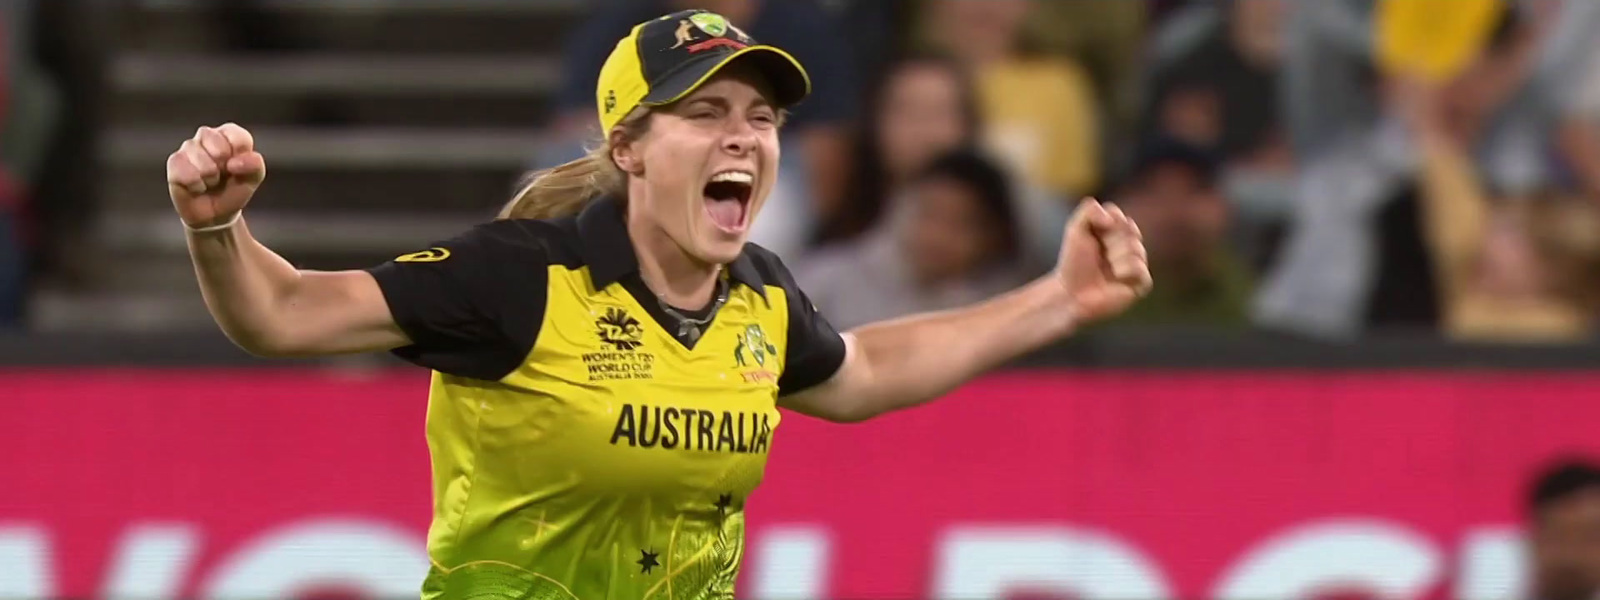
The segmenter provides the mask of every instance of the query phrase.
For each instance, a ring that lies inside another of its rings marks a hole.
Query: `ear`
[[[611,157],[614,163],[624,172],[631,175],[639,176],[643,174],[644,168],[638,140],[629,140],[620,127],[611,131],[609,139],[611,150]]]

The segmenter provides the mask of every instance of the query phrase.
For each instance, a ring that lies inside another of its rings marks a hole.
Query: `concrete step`
[[[125,52],[114,59],[111,72],[113,86],[122,91],[185,94],[232,93],[292,97],[318,93],[326,94],[443,95],[493,95],[536,96],[552,92],[559,82],[559,64],[555,58],[527,54],[507,55],[478,54],[466,55],[432,55],[342,54],[322,51],[309,53],[250,55],[165,54],[148,52]]]
[[[243,122],[251,130],[258,150],[266,156],[269,168],[330,167],[344,169],[439,169],[520,170],[529,164],[533,156],[557,142],[547,132],[535,129],[379,127],[347,128],[308,127],[255,127]],[[166,158],[185,140],[193,136],[201,122],[187,125],[121,127],[109,131],[102,139],[101,162],[108,167],[164,167]]]
[[[41,333],[93,331],[139,333],[170,332],[196,332],[214,330],[217,326],[207,310],[197,286],[191,282],[188,288],[140,293],[121,291],[110,293],[65,292],[56,290],[41,290],[35,293],[29,317],[31,330]]]
[[[404,212],[492,215],[510,198],[519,174],[512,170],[455,170],[439,169],[357,170],[309,167],[273,167],[269,156],[269,176],[253,201],[252,207],[275,210],[369,212],[377,213]],[[107,210],[166,208],[169,204],[163,168],[154,166],[110,168],[109,177],[102,187],[102,207]]]
[[[112,123],[148,126],[233,122],[261,125],[321,124],[347,126],[463,127],[538,127],[551,117],[550,101],[560,80],[554,59],[511,56],[413,57],[373,56],[354,57],[311,54],[271,56],[179,56],[132,52],[115,58],[110,69],[115,97],[108,105]]]
[[[522,2],[431,1],[415,2],[256,2],[266,9],[245,23],[251,30],[276,32],[274,39],[260,41],[256,48],[310,48],[338,52],[431,53],[523,52],[532,54],[556,50],[590,7],[581,0],[541,0]],[[218,17],[218,1],[204,2],[142,2],[130,7],[117,19],[119,44],[128,49],[179,52],[246,46],[239,44],[239,34]]]
[[[455,213],[335,212],[312,212],[252,207],[245,218],[253,236],[302,269],[346,269],[367,267],[456,235],[492,219],[492,215]],[[115,267],[98,278],[108,289],[142,288],[147,277],[159,287],[184,278],[174,265],[188,266],[187,246],[181,223],[169,208],[155,207],[136,210],[125,209],[106,211],[96,226],[100,253],[109,264],[137,264],[169,274],[161,278]]]
[[[290,96],[227,91],[219,89],[201,93],[154,91],[131,93],[121,91],[107,107],[109,122],[115,124],[163,127],[171,129],[184,128],[191,134],[197,125],[236,122],[252,127],[321,125],[344,127],[396,127],[485,129],[498,127],[535,128],[545,125],[554,114],[550,96],[540,94],[522,95],[469,95],[423,94],[390,95],[362,92]]]

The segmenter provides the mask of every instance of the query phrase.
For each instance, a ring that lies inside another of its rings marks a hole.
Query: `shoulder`
[[[775,253],[753,242],[745,244],[744,255],[751,263],[766,285],[779,287],[790,292],[797,291],[798,285],[793,275],[780,257]]]
[[[547,220],[511,219],[498,220],[479,225],[444,243],[440,248],[449,252],[468,252],[482,257],[503,260],[520,265],[527,265],[531,263],[575,265],[580,262],[580,240],[574,218]]]

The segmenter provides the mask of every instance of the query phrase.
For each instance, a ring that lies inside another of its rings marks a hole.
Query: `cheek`
[[[775,130],[771,130],[763,133],[762,138],[762,147],[764,151],[761,153],[763,168],[768,169],[770,173],[775,174],[781,161],[782,153],[779,133]]]
[[[897,162],[904,156],[915,152],[915,148],[920,135],[918,127],[910,123],[906,123],[904,117],[892,117],[884,121],[880,134],[883,150],[890,162]]]

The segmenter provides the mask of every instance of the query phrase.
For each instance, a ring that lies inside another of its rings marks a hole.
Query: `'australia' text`
[[[620,410],[610,441],[614,445],[626,444],[631,447],[674,449],[697,451],[744,453],[766,453],[769,449],[772,430],[768,413],[723,412],[672,407],[624,404]]]

